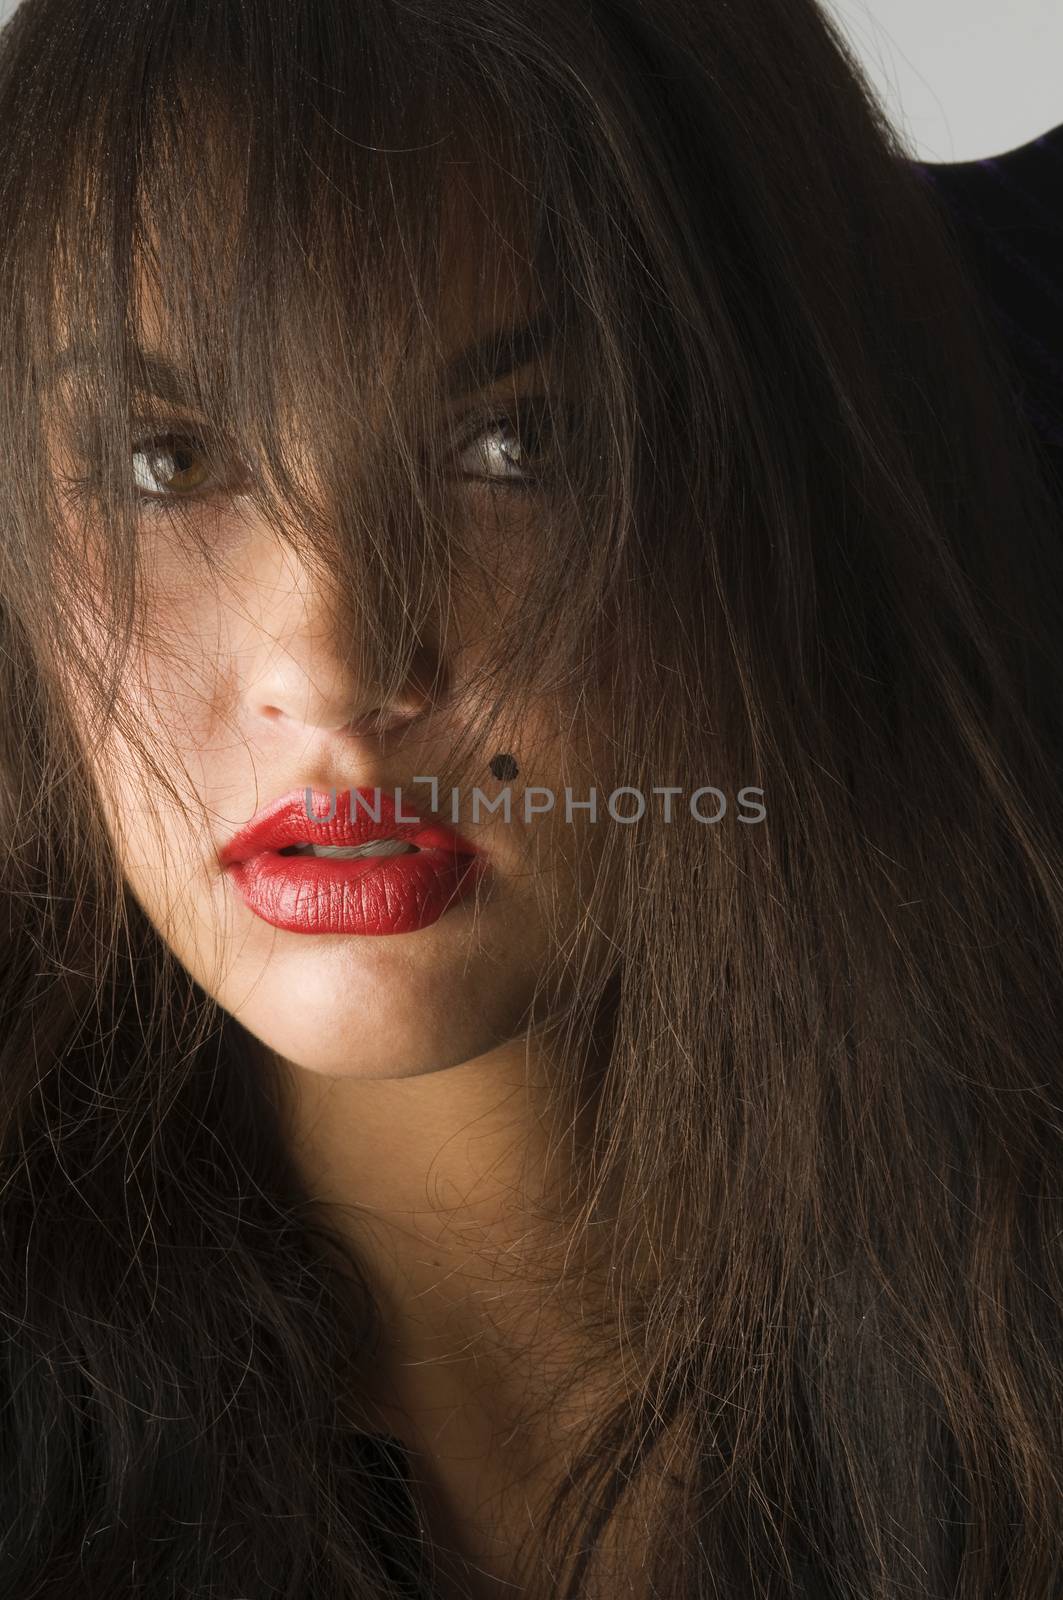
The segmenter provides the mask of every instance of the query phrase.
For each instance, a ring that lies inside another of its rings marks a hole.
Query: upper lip
[[[396,840],[425,848],[438,848],[460,853],[475,854],[479,853],[452,828],[438,821],[408,820],[417,808],[403,795],[397,809],[392,792],[383,788],[355,791],[365,797],[365,804],[357,807],[352,817],[350,788],[337,789],[335,815],[328,822],[309,819],[306,788],[290,792],[258,812],[247,824],[240,828],[218,854],[222,867],[230,867],[254,855],[302,843],[356,846],[375,840]],[[323,818],[332,808],[333,792],[311,788],[310,811]],[[379,823],[366,807],[379,811]],[[402,811],[403,820],[397,820],[396,811]]]

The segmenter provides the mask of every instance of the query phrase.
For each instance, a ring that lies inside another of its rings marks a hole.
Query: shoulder
[[[970,161],[916,164],[945,198],[979,228],[1020,225],[1028,227],[1059,241],[1063,236],[1063,215],[1060,204],[1063,193],[1063,123],[1028,142],[993,156]]]
[[[986,293],[1022,376],[1024,405],[1035,428],[1058,460],[1063,448],[1063,127],[1062,123],[1033,140],[993,157],[953,163],[917,163],[917,169],[937,194]]]

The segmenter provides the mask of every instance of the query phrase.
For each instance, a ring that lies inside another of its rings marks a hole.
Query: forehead
[[[438,215],[438,287],[430,314],[441,358],[445,363],[499,329],[516,329],[532,321],[543,308],[543,296],[533,260],[533,243],[529,224],[514,201],[512,177],[494,166],[459,156],[442,165]],[[133,336],[140,347],[179,362],[180,352],[173,348],[170,324],[158,275],[165,272],[165,253],[159,247],[157,232],[149,225],[145,231],[149,249],[134,260]],[[419,285],[410,280],[408,303],[420,300]],[[222,274],[224,251],[213,256]],[[212,292],[209,280],[201,285],[205,296]],[[220,275],[216,286],[224,288]]]
[[[534,314],[542,303],[531,259],[533,246],[526,223],[517,217],[506,193],[504,176],[497,170],[455,162],[446,169],[443,189],[441,253],[445,291],[440,300],[440,332],[447,349],[457,348],[499,324],[514,325]]]

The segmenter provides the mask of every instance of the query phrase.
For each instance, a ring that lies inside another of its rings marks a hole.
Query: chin
[[[444,918],[430,930],[388,937],[307,936],[265,929],[266,942],[248,939],[219,974],[200,974],[196,958],[185,962],[203,988],[256,1039],[291,1065],[328,1076],[372,1079],[411,1077],[446,1069],[481,1057],[521,1034],[533,986],[527,971],[505,972],[479,941],[463,936]]]

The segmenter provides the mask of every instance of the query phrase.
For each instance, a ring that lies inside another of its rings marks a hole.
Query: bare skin
[[[359,1396],[368,1395],[376,1430],[393,1435],[408,1449],[435,1542],[454,1553],[454,1594],[490,1597],[519,1593],[518,1546],[540,1524],[542,1507],[565,1473],[578,1438],[615,1390],[619,1378],[571,1306],[549,1299],[521,1273],[522,1250],[535,1250],[531,1218],[549,1214],[551,1183],[548,1142],[522,1045],[439,1074],[359,1083],[356,1097],[335,1081],[300,1072],[292,1076],[293,1150],[310,1193],[353,1247],[382,1313],[383,1339],[368,1374],[360,1368]],[[383,1160],[399,1128],[406,1130],[406,1161]],[[424,1155],[418,1167],[408,1157],[416,1148]]]

